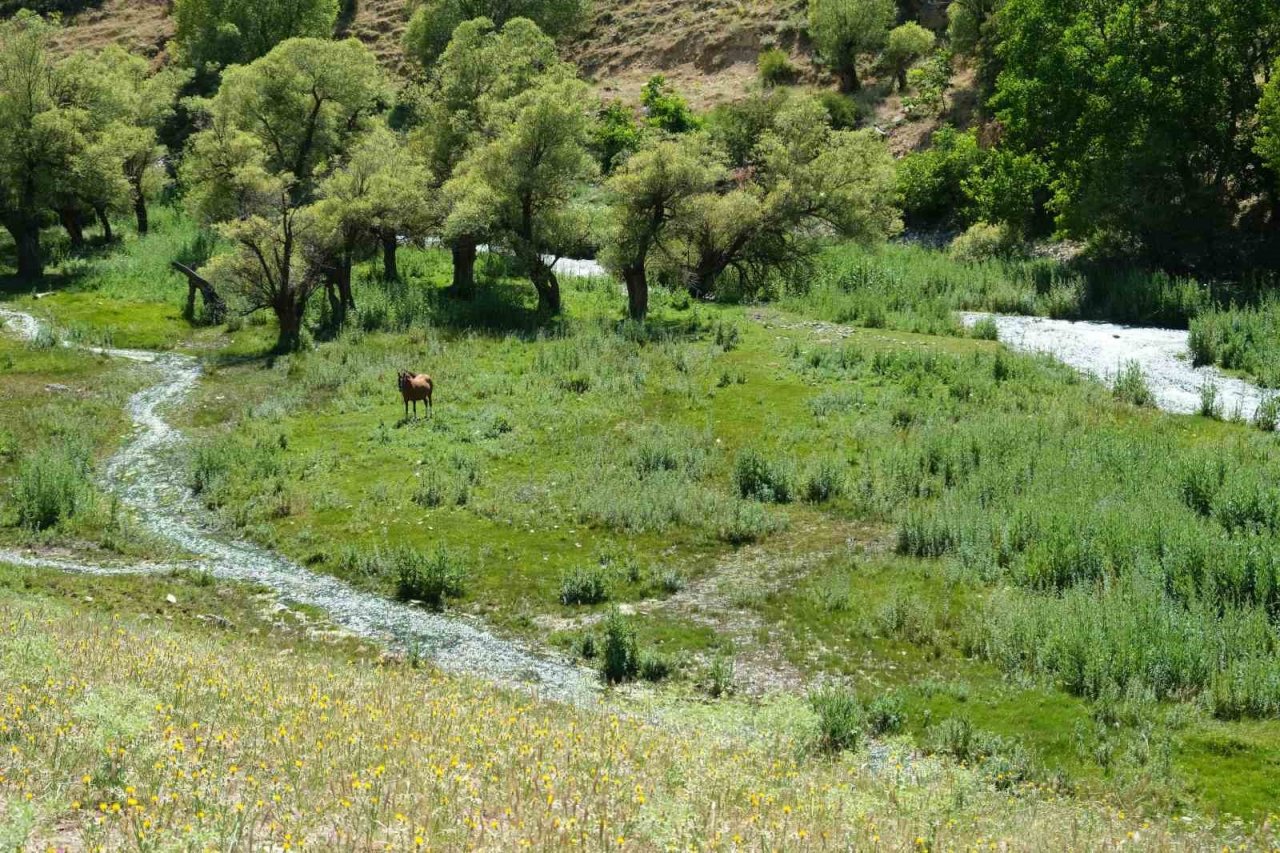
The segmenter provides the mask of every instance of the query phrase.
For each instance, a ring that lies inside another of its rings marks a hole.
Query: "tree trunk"
[[[382,245],[383,263],[383,276],[385,281],[394,281],[399,279],[397,260],[398,239],[394,231],[384,231],[380,236]],[[348,292],[349,290],[349,271],[348,273]]]
[[[538,295],[538,311],[553,315],[559,315],[562,307],[560,290],[558,280],[553,270],[546,264],[539,259],[531,265],[530,276]]]
[[[43,276],[43,262],[41,253],[39,228],[36,223],[19,218],[6,221],[5,226],[14,240],[17,257],[17,275],[19,279],[33,280]]]
[[[279,331],[276,348],[281,353],[292,352],[298,349],[301,338],[302,321],[303,309],[291,295],[282,295],[277,298],[272,307],[277,318]]]
[[[646,271],[644,263],[623,268],[623,276],[627,291],[628,299],[628,310],[630,318],[637,321],[643,321],[647,314],[649,294]]]
[[[205,310],[205,321],[211,323],[220,323],[225,318],[227,309],[224,301],[210,282],[201,276],[193,269],[175,260],[170,266],[186,277],[189,285],[185,316],[189,322],[195,322],[195,301],[197,290],[201,295]]]
[[[337,269],[336,280],[339,298],[344,311],[355,308],[355,302],[352,289],[352,260],[350,254],[344,254],[339,260]]]
[[[861,82],[858,75],[856,63],[856,58],[851,58],[848,62],[841,65],[837,70],[837,74],[840,90],[846,93],[851,93],[860,91],[861,87]]]
[[[904,64],[897,69],[896,74],[897,84],[899,92],[905,92],[908,86],[907,71],[907,66]]]
[[[324,283],[324,287],[334,327],[341,326],[345,321],[345,310],[340,297],[337,286],[335,281],[331,279],[326,279]]]
[[[114,241],[114,237],[110,220],[104,207],[97,207],[95,209],[103,234],[104,240],[109,243]]]
[[[74,251],[83,248],[85,241],[81,220],[80,211],[73,207],[64,207],[57,210],[60,222],[69,237],[70,248]]]
[[[134,209],[137,226],[137,233],[140,235],[146,235],[149,230],[149,218],[146,200],[141,191],[135,189],[134,196]]]
[[[455,297],[466,300],[474,299],[475,291],[474,273],[477,254],[477,248],[476,241],[471,239],[461,239],[451,247],[453,266],[453,278],[449,292]]]

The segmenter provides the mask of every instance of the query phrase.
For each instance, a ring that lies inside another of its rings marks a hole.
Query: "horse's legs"
[[[413,407],[413,413],[415,421],[418,418],[416,409],[417,399],[415,398],[412,403]]]
[[[403,402],[404,406],[404,420],[408,421],[409,413],[409,402],[406,398]]]

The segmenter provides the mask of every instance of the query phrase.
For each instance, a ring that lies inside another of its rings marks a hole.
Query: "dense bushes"
[[[18,470],[13,487],[13,499],[19,525],[32,530],[43,530],[70,519],[83,509],[90,497],[89,466],[84,454],[70,448],[60,447],[36,451],[24,458]]]
[[[392,548],[381,554],[380,558],[395,577],[397,598],[407,601],[418,601],[433,609],[442,609],[447,598],[455,598],[464,594],[467,572],[466,565],[460,556],[444,546],[439,546],[428,552],[406,547]]]

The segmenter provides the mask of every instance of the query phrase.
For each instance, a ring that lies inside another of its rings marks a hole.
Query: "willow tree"
[[[610,202],[610,219],[606,247],[602,257],[605,265],[621,277],[627,289],[629,317],[642,321],[647,314],[649,290],[647,270],[652,256],[664,250],[665,239],[672,227],[691,214],[694,199],[711,192],[727,175],[727,169],[704,135],[693,134],[674,138],[660,138],[647,143],[616,170],[606,186]]]
[[[208,126],[192,137],[182,171],[190,206],[203,222],[215,225],[234,248],[213,261],[212,272],[224,279],[250,310],[271,309],[279,322],[278,348],[291,351],[299,344],[306,306],[321,282],[319,271],[307,262],[306,243],[316,235],[315,215],[308,208],[315,199],[322,166],[341,159],[388,96],[386,82],[372,53],[356,40],[291,39],[249,65],[228,68],[217,95],[205,105]]]
[[[163,162],[168,152],[159,141],[159,130],[174,114],[178,93],[191,77],[190,70],[174,66],[165,67],[153,73],[147,60],[113,44],[97,52],[78,52],[62,63],[60,70],[66,82],[82,92],[92,114],[101,153],[115,161],[127,185],[125,202],[135,216],[138,233],[145,234],[149,229],[148,203],[165,185],[168,177]],[[99,157],[91,159],[100,169],[106,165]]]
[[[482,18],[461,23],[433,69],[430,79],[416,94],[417,127],[411,135],[411,144],[422,159],[436,182],[423,190],[435,194],[454,174],[459,164],[478,148],[493,140],[502,129],[501,106],[546,76],[565,75],[568,67],[558,59],[555,44],[530,20],[517,17],[498,30],[490,20]],[[474,293],[474,270],[478,247],[484,238],[480,233],[462,228],[467,216],[453,216],[454,229],[445,236],[453,260],[452,294],[469,299]]]
[[[472,151],[459,165],[453,178],[443,188],[449,211],[445,221],[445,238],[454,240],[458,234],[482,234],[513,254],[537,291],[539,309],[554,314],[561,310],[560,290],[553,261],[579,242],[586,223],[581,208],[573,203],[598,167],[588,148],[592,103],[589,86],[566,73],[547,78],[501,105],[501,132],[494,140]]]
[[[312,244],[314,263],[323,276],[333,316],[341,320],[355,304],[350,282],[353,263],[381,248],[384,279],[398,279],[396,251],[400,235],[424,235],[433,220],[434,210],[422,188],[432,182],[424,166],[410,154],[401,137],[380,123],[357,142],[348,158],[321,182],[312,212],[317,230]]]
[[[13,237],[17,259],[17,272],[20,278],[36,278],[43,274],[43,258],[40,245],[40,227],[65,189],[74,156],[84,148],[85,115],[60,87],[60,75],[48,50],[48,40],[55,27],[31,12],[21,12],[10,20],[0,21],[0,223]]]
[[[868,242],[885,238],[901,226],[894,200],[895,168],[887,146],[871,131],[838,131],[831,128],[826,110],[813,98],[797,98],[786,103],[751,154],[752,168],[740,172],[731,186],[695,196],[677,225],[684,265],[691,290],[702,296],[713,292],[724,273],[735,273],[742,287],[758,282],[771,271],[796,272],[807,264],[822,237],[829,236]]]

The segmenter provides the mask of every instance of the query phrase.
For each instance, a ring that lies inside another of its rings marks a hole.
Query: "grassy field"
[[[819,720],[798,702],[761,708],[725,703],[712,714],[667,714],[655,720],[598,708],[568,709],[436,674],[354,643],[315,640],[316,617],[287,612],[267,618],[240,604],[253,594],[186,578],[82,581],[21,575],[14,570],[0,575],[0,667],[12,692],[0,708],[0,728],[7,743],[0,765],[0,842],[7,847],[91,849],[491,849],[583,847],[590,849],[849,849],[1039,849],[1060,844],[1092,849],[1141,842],[1145,849],[1192,849],[1221,840],[1241,847],[1275,843],[1265,832],[1238,828],[1220,836],[1186,823],[1174,832],[1113,808],[1085,806],[1028,784],[996,789],[978,769],[890,750],[878,772],[868,773],[854,756],[827,758],[814,752]],[[82,602],[89,595],[118,603],[109,612]]]
[[[1202,417],[1172,417],[1118,401],[1110,390],[1049,361],[1010,354],[996,342],[960,337],[947,310],[1035,289],[1031,268],[962,268],[914,249],[836,256],[847,272],[820,275],[807,295],[791,295],[770,306],[692,304],[680,295],[656,294],[654,316],[645,329],[621,321],[622,299],[610,281],[572,280],[566,290],[567,316],[545,322],[532,310],[532,289],[492,261],[484,269],[482,299],[460,306],[444,297],[446,258],[430,250],[403,250],[404,283],[385,283],[361,269],[352,324],[292,357],[271,357],[272,331],[254,317],[225,327],[192,326],[181,316],[185,287],[163,271],[194,237],[177,216],[113,251],[61,262],[54,296],[12,296],[85,339],[202,353],[208,370],[190,404],[172,416],[192,438],[188,481],[237,534],[271,545],[311,568],[392,597],[415,597],[405,573],[446,566],[443,606],[597,665],[618,617],[634,632],[644,662],[639,674],[664,685],[626,701],[654,702],[679,719],[710,716],[714,733],[743,715],[787,715],[786,734],[752,761],[795,761],[804,786],[840,772],[793,747],[816,725],[811,710],[767,697],[835,680],[856,695],[846,716],[862,739],[906,745],[967,776],[951,840],[996,833],[1000,823],[1023,842],[1048,829],[1015,823],[1087,813],[1081,832],[1129,832],[1125,818],[1099,818],[1092,805],[1103,801],[1134,814],[1235,816],[1268,833],[1269,812],[1280,801],[1280,455],[1270,435]],[[161,555],[133,532],[91,478],[92,466],[121,439],[124,396],[146,378],[113,362],[50,346],[0,339],[0,538],[42,547]],[[228,684],[277,677],[244,664],[245,631],[211,635],[186,619],[146,642],[199,646],[199,660],[229,654],[217,672]],[[707,793],[725,827],[770,847],[793,830],[835,833],[848,808],[827,798],[812,823],[786,828],[783,837],[741,834],[725,775],[693,788]],[[24,478],[51,471],[87,498],[43,527],[26,523]],[[433,418],[404,419],[393,379],[399,368],[430,371],[438,384]],[[56,580],[30,573],[10,587],[12,606],[73,618],[45,600],[49,585],[103,586],[161,582]],[[604,822],[623,837],[685,840],[711,824],[615,815]],[[519,700],[466,684],[420,677],[457,709]],[[484,830],[422,824],[446,845],[505,844],[519,835],[469,836]],[[309,793],[295,837],[313,840],[329,802]],[[497,816],[530,792],[502,789],[466,815]],[[880,835],[914,840],[920,814],[907,809],[891,834],[877,805]],[[298,648],[317,667],[373,653]],[[720,734],[696,741],[698,768],[717,768]],[[174,580],[218,614],[212,591],[191,578]],[[392,690],[356,677],[358,662],[337,681],[359,690]],[[385,832],[385,814],[332,832]],[[242,592],[216,591],[247,625]],[[96,613],[129,595],[91,592]],[[247,748],[276,748],[238,724]],[[129,689],[159,690],[143,668]],[[878,782],[849,796],[878,803]],[[990,810],[1007,788],[1021,793],[1006,807]],[[399,667],[362,678],[399,679]]]

